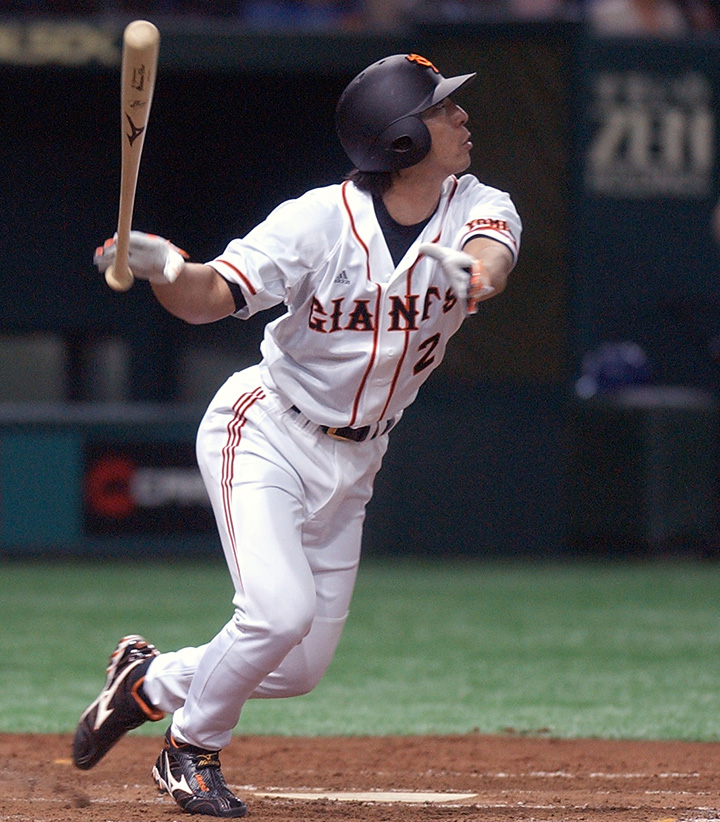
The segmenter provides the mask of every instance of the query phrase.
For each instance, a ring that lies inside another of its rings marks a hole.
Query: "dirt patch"
[[[221,756],[226,781],[249,805],[248,817],[258,822],[293,819],[356,822],[397,822],[401,820],[511,822],[596,822],[720,822],[720,743],[634,742],[493,736],[326,738],[236,737]],[[158,796],[149,773],[162,744],[162,739],[128,735],[93,771],[79,772],[70,762],[70,736],[0,735],[0,822],[169,822],[189,819],[169,798]]]

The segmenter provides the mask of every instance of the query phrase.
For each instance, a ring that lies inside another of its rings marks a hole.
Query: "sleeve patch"
[[[475,219],[468,222],[465,227],[468,232],[475,232],[485,230],[491,230],[505,232],[509,232],[509,226],[507,221],[499,219]]]

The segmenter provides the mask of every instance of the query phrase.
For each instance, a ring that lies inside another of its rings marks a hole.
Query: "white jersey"
[[[398,265],[394,265],[375,213],[372,197],[349,182],[312,190],[297,199],[284,202],[244,238],[233,240],[219,257],[209,263],[225,278],[241,286],[247,305],[234,315],[243,319],[284,301],[288,311],[267,326],[261,347],[263,378],[308,418],[319,425],[359,427],[396,419],[416,396],[421,385],[442,360],[449,339],[467,317],[466,307],[457,300],[438,262],[417,252],[421,243],[430,242],[459,249],[471,238],[484,235],[505,244],[517,259],[522,224],[509,195],[479,182],[472,174],[446,179],[438,208]]]

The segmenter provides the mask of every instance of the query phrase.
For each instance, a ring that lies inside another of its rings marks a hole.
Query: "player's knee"
[[[304,639],[312,627],[316,605],[314,592],[303,595],[300,591],[295,591],[293,595],[283,597],[281,609],[275,606],[268,620],[271,626],[272,632],[279,641],[284,638],[289,647],[293,647]]]
[[[309,632],[312,622],[312,614],[309,618],[297,613],[297,619],[291,619],[286,616],[282,619],[274,620],[269,624],[269,633],[271,634],[273,643],[280,645],[284,645],[289,650],[301,642]]]
[[[266,611],[254,619],[238,611],[235,615],[235,624],[239,631],[246,634],[252,633],[258,638],[263,637],[267,643],[271,644],[276,648],[284,648],[288,651],[300,643],[309,632],[312,626],[314,615],[314,602],[303,603],[300,599],[292,603],[284,603],[282,608],[275,607]]]

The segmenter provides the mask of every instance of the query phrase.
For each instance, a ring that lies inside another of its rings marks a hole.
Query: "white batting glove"
[[[178,276],[188,254],[165,239],[156,235],[133,230],[130,234],[128,261],[133,277],[155,283],[162,284],[173,283]],[[96,249],[93,261],[101,273],[105,273],[106,269],[114,262],[116,249],[116,234],[112,239],[108,239],[104,244]]]
[[[494,291],[493,287],[487,284],[487,276],[481,262],[467,253],[432,243],[424,243],[419,247],[420,252],[438,261],[454,292],[461,301],[466,302],[469,313],[474,314],[477,310],[477,305],[480,300]]]

